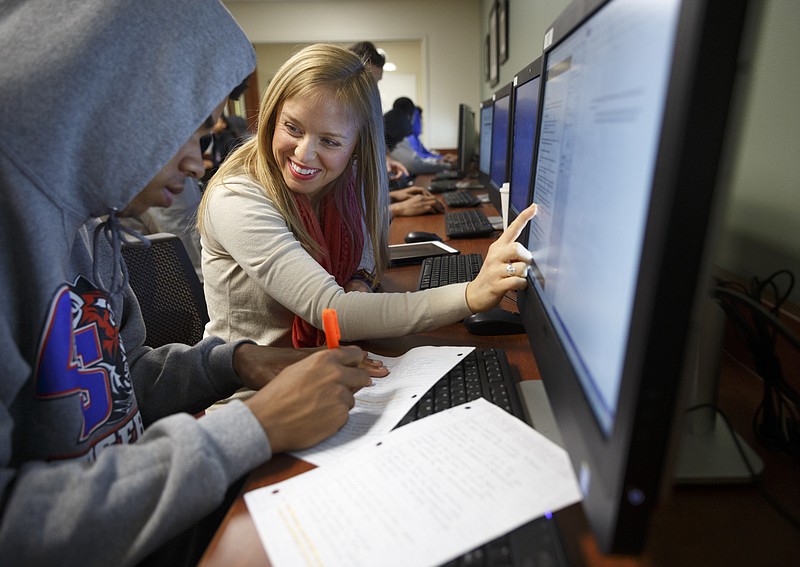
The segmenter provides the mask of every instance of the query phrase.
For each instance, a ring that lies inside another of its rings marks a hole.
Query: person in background
[[[383,71],[386,61],[385,57],[371,41],[362,41],[351,45],[348,49],[360,57],[363,62],[376,81],[379,82],[383,77]]]
[[[246,139],[250,137],[243,119],[237,116],[227,116],[223,113],[214,126],[210,135],[204,137],[202,141],[204,148],[203,154],[205,171],[202,180],[203,185],[210,179],[230,153],[240,145]],[[232,94],[231,100],[237,100],[247,86],[246,81],[237,92]]]
[[[276,453],[308,447],[337,431],[346,422],[354,391],[371,383],[360,348],[315,351],[265,348],[244,340],[229,344],[211,337],[193,347],[172,344],[155,350],[143,346],[145,328],[121,258],[119,216],[138,214],[150,206],[167,207],[184,188],[184,176],[199,178],[203,170],[199,140],[219,118],[225,98],[255,67],[252,44],[218,0],[99,0],[95,1],[27,0],[0,18],[0,50],[6,57],[0,69],[0,119],[17,136],[0,138],[0,235],[5,245],[0,252],[0,491],[0,556],[6,565],[195,565],[244,475]],[[221,411],[197,419],[190,414],[244,385],[260,391],[245,403],[230,403]]]
[[[402,96],[394,101],[393,108],[384,115],[387,147],[391,158],[401,162],[412,175],[439,173],[452,168],[451,160],[443,157],[426,157],[418,152],[415,146],[421,146],[421,142],[416,138],[413,123],[417,108],[411,99]]]
[[[383,69],[386,62],[386,58],[371,41],[362,41],[349,46],[349,50],[359,56],[366,67],[372,75],[377,83],[383,78]],[[386,160],[386,166],[390,179],[395,179],[409,177],[409,172],[402,163],[395,160],[390,157],[387,149]]]
[[[434,213],[440,213],[444,211],[444,206],[432,193],[423,187],[414,186],[391,190],[390,195],[390,210],[391,218],[402,216],[415,216]],[[383,69],[386,60],[373,43],[368,41],[362,41],[350,46],[349,50],[360,57],[377,82],[383,78]],[[401,179],[408,178],[410,174],[407,168],[400,162],[391,158],[387,147],[386,164],[390,179]]]
[[[447,161],[452,163],[454,159],[452,155],[446,154],[442,154],[428,150],[421,141],[420,136],[422,132],[422,108],[416,105],[412,118],[412,132],[409,137],[409,141],[413,149],[423,158],[432,158]]]
[[[536,209],[528,208],[488,250],[481,272],[474,281],[411,293],[372,293],[388,262],[386,199],[388,180],[383,170],[384,140],[380,100],[375,80],[361,59],[348,51],[331,45],[312,45],[292,56],[276,73],[261,102],[257,133],[225,162],[204,193],[197,217],[202,240],[206,298],[210,317],[205,334],[229,340],[249,336],[261,344],[300,347],[324,345],[321,314],[324,307],[337,309],[342,341],[401,336],[441,327],[497,305],[507,291],[524,287],[531,254],[515,240]]]

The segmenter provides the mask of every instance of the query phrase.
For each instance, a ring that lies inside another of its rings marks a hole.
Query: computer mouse
[[[462,321],[465,327],[471,334],[480,335],[497,335],[518,334],[526,332],[519,313],[509,311],[499,308],[495,308],[485,312],[473,314],[467,317]]]
[[[441,237],[434,233],[421,231],[412,231],[407,234],[404,238],[405,243],[413,243],[431,241],[442,241]]]

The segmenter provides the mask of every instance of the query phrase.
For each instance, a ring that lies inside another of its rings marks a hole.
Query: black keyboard
[[[419,290],[442,286],[454,283],[460,283],[472,281],[477,275],[483,263],[482,255],[478,253],[468,253],[468,254],[434,256],[423,259],[420,271]]]
[[[464,176],[459,171],[449,170],[438,172],[433,176],[433,180],[446,180],[459,179]]]
[[[396,427],[401,426],[437,412],[483,397],[521,419],[526,420],[516,381],[513,377],[505,352],[500,349],[475,349],[436,383],[404,417]],[[490,567],[535,566],[566,567],[567,563],[558,530],[552,519],[540,517],[445,564],[445,567],[485,566]]]
[[[462,238],[481,237],[489,235],[495,230],[484,213],[476,209],[445,213],[446,235],[450,238]]]
[[[454,191],[457,187],[458,181],[454,180],[435,180],[430,182],[428,186],[429,191],[436,193],[442,193],[450,191]]]
[[[563,548],[563,544],[556,525],[552,519],[540,517],[443,565],[445,567],[567,567],[568,563]]]
[[[477,196],[472,193],[467,191],[460,190],[454,192],[444,193],[443,197],[446,205],[452,207],[469,207],[481,205],[481,201]]]
[[[453,191],[457,189],[485,189],[485,186],[476,181],[464,180],[441,180],[437,181],[431,181],[427,188],[434,193],[444,193],[449,191]]]
[[[525,419],[521,399],[504,350],[498,349],[476,349],[466,356],[431,388],[404,417],[399,423],[397,427],[401,426],[431,414],[483,397],[521,419]]]

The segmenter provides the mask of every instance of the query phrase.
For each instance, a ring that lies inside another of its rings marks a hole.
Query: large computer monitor
[[[492,140],[493,118],[493,99],[488,99],[480,103],[479,155],[479,181],[485,185],[488,185],[491,171],[491,154]]]
[[[541,56],[524,67],[514,78],[512,96],[512,125],[509,175],[509,186],[508,223],[512,222],[529,203],[529,195],[531,182],[535,141],[537,130],[541,76]]]
[[[684,408],[680,393],[689,380],[685,367],[696,307],[701,303],[707,280],[706,242],[718,195],[718,173],[747,0],[588,0],[572,3],[546,33],[543,57],[543,86],[532,196],[540,207],[524,239],[534,258],[526,289],[518,293],[518,305],[558,427],[583,492],[583,509],[601,550],[608,552],[639,552],[645,543],[649,516],[669,475],[670,449],[675,446],[678,415]]]
[[[459,172],[462,176],[466,176],[470,172],[473,160],[476,154],[476,133],[474,112],[469,105],[462,103],[459,106],[458,126],[459,124],[458,139],[458,148],[457,155]]]

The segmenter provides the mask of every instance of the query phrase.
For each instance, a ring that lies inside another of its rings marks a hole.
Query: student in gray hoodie
[[[216,122],[223,100],[255,67],[253,48],[228,12],[217,0],[15,0],[4,2],[0,18],[0,124],[0,342],[0,563],[8,565],[130,565],[157,559],[168,543],[218,508],[233,483],[278,452],[310,446],[336,431],[346,420],[354,392],[371,381],[356,347],[305,353],[207,338],[194,347],[171,345],[154,350],[143,346],[145,331],[136,299],[126,281],[117,215],[135,214],[148,206],[168,206],[186,177],[203,175],[199,139]],[[243,386],[260,389],[257,396],[196,420],[191,414]]]

